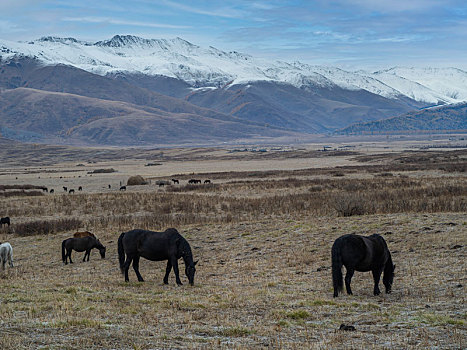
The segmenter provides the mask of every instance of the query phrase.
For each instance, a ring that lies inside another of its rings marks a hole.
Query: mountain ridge
[[[132,35],[116,35],[110,39],[94,42],[81,41],[73,38],[44,37],[34,41],[22,42],[0,41],[0,57],[4,60],[19,55],[36,58],[45,64],[52,65],[60,63],[71,65],[101,75],[119,72],[140,73],[148,75],[162,75],[182,80],[190,84],[193,88],[202,87],[220,87],[232,82],[236,84],[245,84],[257,81],[266,81],[285,82],[300,88],[309,86],[330,87],[336,85],[345,89],[362,89],[392,99],[398,99],[401,95],[430,104],[447,104],[467,100],[467,72],[457,69],[455,75],[451,68],[411,68],[395,67],[375,72],[351,72],[336,67],[318,66],[298,62],[270,61],[233,51],[227,52],[211,47],[203,48],[178,37],[174,39],[147,39]],[[387,78],[388,74],[405,80],[394,81]],[[442,76],[447,71],[449,80]],[[456,81],[454,89],[448,86]],[[443,86],[440,91],[436,86]]]

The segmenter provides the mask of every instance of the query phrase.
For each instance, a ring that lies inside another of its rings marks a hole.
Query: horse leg
[[[91,249],[90,249],[86,252],[87,254],[87,261],[89,261],[90,257],[90,255]]]
[[[352,295],[353,294],[351,288],[350,283],[351,285],[351,280],[354,273],[354,270],[350,268],[348,268],[346,272],[345,281],[346,290],[348,295]]]
[[[166,273],[163,280],[164,282],[164,284],[168,284],[168,277],[170,272],[172,268],[172,263],[171,265],[170,258],[167,262],[166,271]]]
[[[83,262],[87,261],[86,260],[86,256],[88,255],[88,250],[86,250],[83,258]]]
[[[129,281],[128,270],[129,272],[129,267],[133,259],[133,257],[130,257],[128,254],[127,257],[123,267],[124,268],[125,280],[127,282]]]
[[[133,262],[133,268],[137,276],[139,282],[144,282],[144,280],[141,275],[139,271],[139,265],[140,255],[139,257],[138,255],[134,257]]]
[[[171,265],[173,266],[174,274],[175,272],[176,281],[177,285],[182,285],[182,283],[180,279],[179,274],[178,262],[176,258],[177,257],[174,257],[170,259],[171,261]]]
[[[373,270],[372,271],[374,282],[374,294],[375,296],[380,294],[381,293],[379,288],[379,284],[380,278],[382,272],[382,268]]]
[[[11,252],[10,251],[9,258],[9,265],[10,267],[14,267],[13,262],[13,257]]]
[[[67,249],[65,257],[65,266],[67,263],[67,259],[70,259],[70,264],[73,264],[73,261],[71,259],[71,249],[69,250]]]

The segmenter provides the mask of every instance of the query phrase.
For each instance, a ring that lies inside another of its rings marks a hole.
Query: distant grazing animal
[[[48,188],[46,187],[42,187],[43,192],[48,192]]]
[[[83,190],[82,186],[79,186],[78,189],[78,191],[82,191]]]
[[[334,293],[334,297],[337,297],[339,292],[343,289],[342,265],[346,267],[345,283],[347,294],[352,295],[350,284],[354,271],[366,272],[367,271],[372,271],[374,282],[374,295],[380,295],[379,283],[381,274],[384,270],[383,283],[386,289],[386,293],[391,293],[395,266],[392,261],[391,255],[386,243],[382,236],[375,234],[367,237],[351,234],[347,234],[336,239],[331,249],[332,257],[332,274]]]
[[[52,194],[53,192],[54,194],[54,189],[52,189],[48,192]]]
[[[105,253],[106,249],[100,242],[96,237],[86,236],[87,237],[75,238],[71,238],[65,239],[62,243],[62,260],[66,265],[69,259],[70,263],[73,263],[71,257],[72,250],[79,252],[85,251],[85,254],[83,258],[83,262],[86,261],[86,256],[89,262],[90,252],[93,248],[98,249],[102,259],[105,258]]]
[[[6,225],[10,226],[10,218],[8,217],[4,217],[0,219],[0,226],[1,228],[4,224],[8,224]]]
[[[177,179],[172,179],[173,184],[179,184],[179,180]]]
[[[75,190],[73,189],[71,189],[67,192],[69,192],[69,194],[75,193]]]
[[[190,285],[194,285],[195,265],[198,263],[193,261],[193,257],[190,245],[182,235],[174,228],[170,228],[163,232],[157,232],[139,229],[134,230],[122,233],[118,240],[118,251],[120,268],[125,277],[125,281],[129,281],[128,272],[131,263],[133,262],[133,268],[140,282],[144,281],[139,271],[139,263],[140,257],[153,261],[160,261],[167,260],[166,272],[163,280],[165,284],[168,284],[168,276],[173,266],[177,285],[183,285],[179,277],[178,259],[183,258],[185,265],[185,273],[188,278]]]
[[[111,185],[109,183],[108,188],[111,189]]]
[[[74,238],[78,238],[90,236],[96,238],[96,236],[92,233],[88,231],[84,231],[80,232],[75,232],[73,235]]]
[[[195,179],[191,179],[187,182],[190,184],[202,183],[201,182],[201,180]]]
[[[158,186],[161,187],[165,186],[165,183],[164,182],[160,182],[159,181]]]
[[[2,265],[2,269],[5,270],[5,265],[8,260],[8,262],[10,267],[13,267],[13,249],[10,243],[6,242],[1,244],[0,245],[0,261]]]
[[[120,189],[120,191],[126,191],[126,186],[121,186]]]
[[[66,193],[68,191],[67,187],[63,186],[63,189]]]
[[[209,184],[212,182],[208,179],[204,181],[204,184]]]

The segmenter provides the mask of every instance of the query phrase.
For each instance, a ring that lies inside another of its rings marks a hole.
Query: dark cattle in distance
[[[70,194],[75,193],[75,190],[73,189],[71,189],[67,192]]]
[[[49,193],[52,193],[50,194],[54,193],[54,189],[51,189]]]
[[[68,190],[68,188],[64,186],[63,185],[63,189],[66,193]]]
[[[82,186],[79,186],[78,189],[78,191],[82,191],[83,190]]]
[[[204,184],[209,184],[212,182],[208,179],[204,181]]]
[[[173,184],[179,184],[179,180],[177,179],[172,179]]]
[[[121,186],[120,189],[120,191],[126,191],[126,186]]]
[[[0,227],[1,227],[5,224],[9,226],[10,226],[10,218],[8,217],[4,217],[0,219]]]

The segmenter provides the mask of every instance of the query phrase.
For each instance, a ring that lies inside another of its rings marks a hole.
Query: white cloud
[[[86,16],[82,17],[66,17],[61,20],[65,21],[78,22],[99,23],[103,23],[119,25],[124,25],[144,27],[158,28],[173,29],[183,29],[192,28],[189,26],[185,26],[175,25],[160,23],[152,22],[134,21],[130,21],[117,19],[106,17],[101,17]]]

